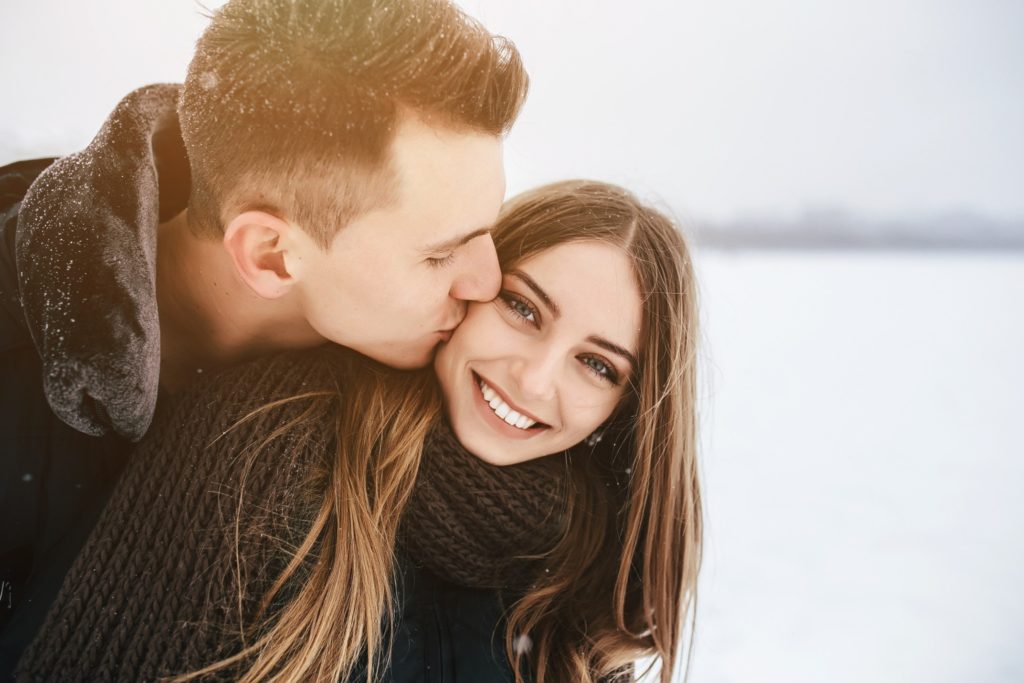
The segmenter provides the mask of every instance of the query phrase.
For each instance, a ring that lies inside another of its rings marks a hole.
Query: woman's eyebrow
[[[519,270],[513,270],[507,273],[507,274],[520,280],[530,288],[545,305],[556,320],[560,317],[560,310],[558,306],[544,290],[531,278],[523,272]]]
[[[639,365],[636,356],[628,350],[601,337],[594,335],[590,335],[586,340],[612,353],[619,355],[629,362],[633,374],[637,374]]]

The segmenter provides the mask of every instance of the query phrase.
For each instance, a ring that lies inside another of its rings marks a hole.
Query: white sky
[[[1024,3],[1014,0],[709,0],[639,1],[629,6],[608,0],[463,0],[462,4],[489,27],[514,39],[523,54],[534,83],[527,106],[508,143],[510,191],[568,176],[587,176],[621,182],[650,198],[660,198],[685,218],[788,217],[813,208],[840,207],[876,217],[912,217],[965,209],[1008,220],[1024,218]],[[131,88],[154,81],[181,81],[195,39],[205,22],[193,0],[92,0],[88,3],[7,1],[0,11],[0,89],[6,102],[0,113],[0,163],[28,156],[69,152],[86,144],[117,100]]]

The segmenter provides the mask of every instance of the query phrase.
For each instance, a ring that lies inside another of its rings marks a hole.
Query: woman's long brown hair
[[[332,375],[345,381],[328,391],[318,390],[261,407],[232,427],[244,426],[247,419],[285,405],[303,401],[309,406],[296,418],[282,425],[245,452],[234,530],[237,598],[241,651],[173,680],[184,681],[227,670],[241,682],[274,681],[334,682],[348,680],[361,660],[365,660],[367,681],[377,680],[390,652],[386,636],[393,611],[394,550],[400,517],[412,492],[426,435],[439,418],[440,396],[431,370],[398,373],[351,354],[338,356]],[[259,503],[246,500],[245,481],[259,457],[282,457],[281,467],[288,466],[287,455],[280,452],[317,436],[325,421],[333,421],[335,450],[313,465],[305,496],[313,499],[308,530],[295,548],[281,548],[291,559],[253,611],[241,606],[252,600],[243,571],[243,536],[264,533],[262,523],[241,511]]]
[[[589,181],[566,181],[524,193],[506,205],[492,235],[504,269],[549,248],[572,241],[597,240],[622,248],[630,258],[644,303],[639,368],[626,397],[605,427],[605,437],[594,448],[581,444],[565,454],[569,472],[562,539],[545,557],[544,570],[508,611],[505,644],[518,683],[576,683],[632,677],[633,662],[644,656],[661,661],[660,681],[668,683],[679,661],[687,617],[693,622],[702,539],[702,512],[696,448],[696,355],[698,327],[694,273],[685,241],[670,221],[617,186]],[[345,387],[295,398],[312,402],[310,410],[263,442],[305,430],[329,414],[336,419],[337,452],[327,459],[317,487],[323,494],[309,532],[260,606],[257,621],[245,632],[254,639],[242,652],[180,679],[184,680],[243,663],[242,681],[346,681],[361,657],[368,657],[367,679],[373,681],[382,667],[392,603],[393,551],[402,511],[412,493],[425,437],[440,414],[440,397],[429,372],[401,373],[354,362],[344,372]],[[311,563],[309,576],[279,611],[267,610],[300,568]]]
[[[687,615],[693,620],[702,540],[702,507],[697,463],[696,408],[698,319],[695,278],[689,252],[680,233],[664,215],[644,205],[620,187],[589,181],[570,181],[548,185],[518,196],[506,206],[493,236],[503,267],[561,243],[595,239],[621,248],[630,258],[643,300],[640,367],[627,396],[607,426],[605,436],[594,449],[581,444],[567,454],[571,477],[566,503],[566,530],[534,587],[514,605],[507,620],[506,649],[515,668],[517,681],[527,680],[526,669],[531,669],[534,682],[593,681],[622,675],[631,679],[632,662],[644,656],[660,659],[662,681],[668,683],[677,665]]]

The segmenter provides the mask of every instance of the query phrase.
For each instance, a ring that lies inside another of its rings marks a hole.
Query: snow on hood
[[[156,297],[156,238],[158,224],[184,208],[188,195],[188,168],[175,110],[181,86],[164,84],[144,87],[123,98],[87,149],[56,161],[35,181],[24,198],[18,221],[15,251],[22,302],[29,329],[42,360],[44,389],[51,407],[62,420],[84,433],[99,435],[113,432],[134,441],[146,433],[156,407],[160,368],[160,344]]]

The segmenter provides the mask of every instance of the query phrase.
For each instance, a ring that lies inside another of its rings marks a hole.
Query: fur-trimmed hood
[[[22,202],[16,231],[15,256],[20,296],[28,329],[42,359],[44,390],[54,412],[68,424],[85,433],[99,435],[113,432],[136,441],[147,431],[156,405],[160,366],[160,336],[156,294],[156,227],[185,208],[189,190],[188,165],[175,110],[181,86],[165,84],[143,87],[123,98],[86,150],[57,160],[33,182]]]

